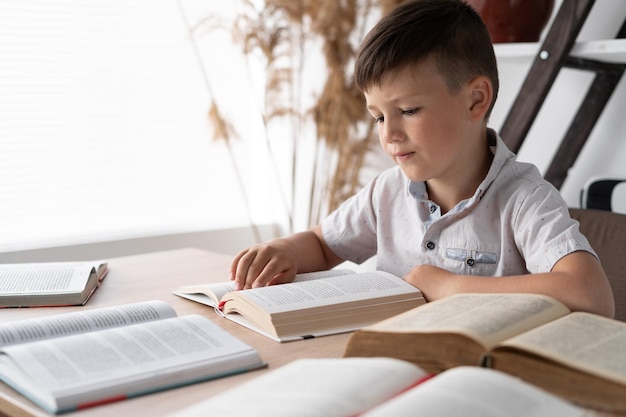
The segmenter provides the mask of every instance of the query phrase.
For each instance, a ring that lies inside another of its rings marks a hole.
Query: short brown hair
[[[363,91],[367,91],[372,85],[380,83],[382,77],[386,72],[423,61],[433,56],[438,69],[445,78],[451,92],[457,92],[464,83],[482,74],[490,79],[494,91],[492,102],[486,115],[487,120],[496,101],[499,86],[497,64],[490,35],[482,19],[471,6],[460,0],[409,0],[396,8],[382,18],[366,36],[357,53],[354,72],[356,85]]]

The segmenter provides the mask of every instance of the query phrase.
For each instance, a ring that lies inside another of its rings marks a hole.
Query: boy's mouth
[[[398,152],[393,154],[394,159],[398,160],[396,161],[401,161],[409,159],[414,153],[415,152]]]

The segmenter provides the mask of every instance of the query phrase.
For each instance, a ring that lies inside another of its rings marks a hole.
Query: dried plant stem
[[[312,180],[305,192],[308,199],[306,218],[308,225],[313,225],[329,212],[336,208],[362,185],[360,173],[366,163],[366,157],[372,148],[374,131],[373,125],[366,111],[364,98],[353,83],[351,70],[357,45],[373,22],[371,21],[375,8],[384,13],[406,0],[266,0],[259,2],[240,0],[240,8],[232,31],[235,42],[241,45],[247,59],[261,56],[265,71],[264,99],[261,111],[264,127],[264,139],[273,167],[273,173],[277,177],[282,200],[288,217],[289,231],[294,231],[297,205],[302,187],[301,140],[309,139],[305,132],[309,119],[315,123],[315,140],[311,173]],[[326,65],[327,72],[323,79],[323,86],[311,108],[304,108],[305,72],[308,56],[317,59],[321,56]],[[270,121],[280,121],[290,129],[289,161],[279,161],[272,149]],[[288,186],[283,186],[277,171],[288,164],[291,178]],[[322,46],[311,53],[311,47]]]
[[[181,3],[181,0],[178,0],[177,3],[182,19],[189,31],[191,44],[200,69],[203,80],[208,93],[212,101],[209,112],[209,117],[217,121],[219,128],[215,129],[214,135],[222,138],[226,145],[230,159],[231,159],[236,178],[246,210],[249,224],[255,239],[258,243],[262,241],[260,230],[253,220],[251,213],[251,205],[245,190],[244,182],[231,145],[231,138],[229,132],[229,128],[219,111],[217,104],[213,101],[214,93],[208,75],[205,64],[200,53],[199,49],[188,18]]]

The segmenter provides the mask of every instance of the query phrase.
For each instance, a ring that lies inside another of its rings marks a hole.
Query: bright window
[[[0,0],[0,251],[7,251],[187,231],[245,225],[251,220],[230,157],[225,145],[213,143],[207,121],[210,95],[177,0]],[[263,180],[242,152],[238,155],[243,171],[242,182],[256,191]],[[219,44],[206,59],[223,59]],[[253,221],[268,221],[263,213]]]

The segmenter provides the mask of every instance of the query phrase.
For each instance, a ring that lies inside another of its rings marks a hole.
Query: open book
[[[77,305],[84,305],[99,285],[108,272],[108,263],[100,261],[92,262],[60,262],[40,263],[0,264],[0,307],[27,307]]]
[[[47,316],[39,319],[0,323],[0,379],[49,413],[61,413],[120,400],[178,386],[246,371],[265,366],[256,351],[220,328],[205,317],[194,315],[178,317],[169,305],[161,301],[147,302]]]
[[[429,372],[436,373],[459,365],[483,365],[517,376],[550,392],[587,407],[610,412],[626,413],[626,357],[623,350],[626,345],[626,323],[582,312],[571,313],[564,305],[549,297],[529,294],[457,294],[422,306],[360,330],[351,335],[345,349],[345,356],[387,356],[411,361]]]
[[[313,273],[300,274],[290,283],[238,291],[234,291],[233,281],[214,284],[187,286],[178,289],[173,293],[182,297],[214,307],[217,313],[227,318],[273,339],[281,342],[351,331],[384,319],[422,304],[426,301],[418,289],[397,277],[382,271],[355,273],[349,270],[332,270]]]
[[[234,416],[277,417],[307,416],[312,417],[353,417],[359,415],[365,417],[412,417],[418,415],[433,417],[461,416],[466,417],[543,417],[547,416],[574,417],[587,416],[586,411],[521,380],[498,371],[475,367],[459,367],[430,378],[418,367],[408,362],[390,358],[336,358],[332,359],[303,359],[297,360],[216,396],[192,405],[169,416],[176,417]]]

